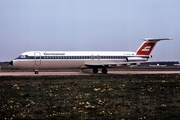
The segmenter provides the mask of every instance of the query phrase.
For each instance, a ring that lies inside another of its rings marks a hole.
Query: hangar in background
[[[153,62],[149,62],[141,63],[140,67],[141,66],[152,66],[150,67],[161,66],[163,67],[168,66],[180,66],[180,65],[179,61],[155,61]]]
[[[0,62],[0,66],[10,66],[9,62],[7,61],[5,62]]]

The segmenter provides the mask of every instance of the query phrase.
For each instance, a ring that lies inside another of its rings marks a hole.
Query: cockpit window
[[[20,58],[27,58],[29,56],[25,55],[21,55]]]

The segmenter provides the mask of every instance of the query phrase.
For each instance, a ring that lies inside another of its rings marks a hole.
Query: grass
[[[76,76],[0,76],[0,119],[123,119],[121,120],[130,119],[180,119],[180,74],[158,74],[156,75],[98,75]]]

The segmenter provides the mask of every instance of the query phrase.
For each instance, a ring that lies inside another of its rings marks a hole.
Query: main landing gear
[[[102,68],[101,72],[104,74],[107,74],[108,70],[106,68]],[[93,73],[98,73],[98,68],[93,68]]]
[[[104,74],[107,74],[108,70],[105,68],[104,68],[100,71]]]

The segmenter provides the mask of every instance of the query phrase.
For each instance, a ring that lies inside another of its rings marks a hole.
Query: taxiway
[[[34,72],[0,72],[0,76],[42,76],[57,75],[61,76],[66,75],[94,75],[93,73],[89,72],[82,71],[84,72],[41,72],[38,74],[34,74]],[[110,74],[180,74],[180,71],[109,71],[107,75]],[[97,73],[100,74],[102,73]]]

